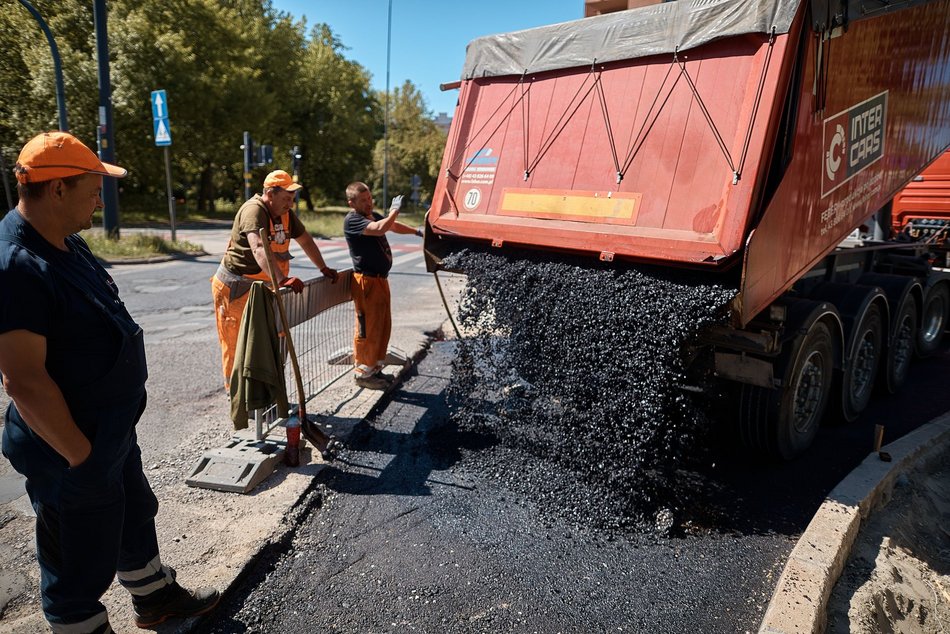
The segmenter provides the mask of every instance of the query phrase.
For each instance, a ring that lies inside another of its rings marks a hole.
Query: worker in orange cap
[[[266,253],[261,241],[261,229],[265,229],[271,240],[272,261],[280,286],[291,288],[296,293],[302,292],[304,285],[299,278],[290,276],[290,238],[295,240],[324,276],[336,283],[337,271],[327,266],[318,247],[292,209],[297,191],[302,187],[286,171],[276,170],[267,175],[263,184],[263,193],[255,195],[241,206],[235,218],[227,250],[211,282],[218,333],[221,349],[225,389],[229,388],[240,324],[251,283],[258,280],[270,282]]]
[[[51,132],[34,137],[23,148],[15,166],[19,204],[0,221],[0,373],[11,402],[5,413],[1,451],[26,479],[26,488],[36,514],[36,550],[40,568],[43,613],[54,633],[112,633],[102,598],[115,576],[132,595],[136,626],[149,628],[173,616],[194,616],[211,610],[220,599],[216,590],[187,591],[175,581],[175,571],[161,562],[155,528],[158,501],[144,475],[135,427],[146,406],[146,364],[142,331],[121,302],[116,285],[76,233],[91,227],[93,212],[100,207],[103,176],[124,177],[127,170],[100,161],[86,146],[67,132]]]

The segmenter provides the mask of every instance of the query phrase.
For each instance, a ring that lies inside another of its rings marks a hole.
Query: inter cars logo
[[[881,158],[884,152],[884,134],[886,126],[887,102],[888,93],[885,91],[829,118],[824,120],[824,155],[822,175],[822,197],[826,196]]]

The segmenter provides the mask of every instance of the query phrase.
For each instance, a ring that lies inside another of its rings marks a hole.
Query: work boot
[[[151,628],[173,617],[187,618],[204,614],[212,610],[220,600],[220,595],[217,590],[209,588],[200,588],[196,590],[187,590],[174,581],[166,587],[142,597],[132,597],[136,626],[140,628]]]
[[[396,378],[394,375],[386,373],[382,371],[377,371],[373,376],[381,378],[385,380],[391,384],[395,384]]]
[[[375,390],[386,390],[391,386],[391,382],[381,377],[377,374],[375,374],[368,376],[355,376],[355,383],[358,387]]]

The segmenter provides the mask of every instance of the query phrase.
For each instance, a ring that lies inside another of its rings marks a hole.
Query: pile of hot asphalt
[[[543,513],[555,514],[584,527],[609,531],[673,531],[697,486],[691,471],[681,468],[701,454],[709,426],[708,399],[689,389],[702,379],[686,373],[686,353],[699,330],[723,320],[735,290],[680,271],[673,275],[650,269],[624,269],[564,260],[541,259],[525,253],[505,256],[468,250],[447,257],[445,267],[464,271],[468,278],[458,313],[464,334],[452,372],[453,418],[460,429],[487,434],[495,440],[492,448],[471,453],[467,464],[488,474],[504,486],[534,499]]]

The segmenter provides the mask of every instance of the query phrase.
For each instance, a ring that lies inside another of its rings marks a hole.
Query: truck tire
[[[943,337],[950,311],[950,291],[947,284],[942,283],[931,287],[926,294],[923,304],[921,319],[921,325],[917,335],[916,350],[918,357],[930,356],[938,351]]]
[[[868,306],[855,330],[850,358],[846,359],[846,369],[841,373],[840,390],[837,394],[842,419],[847,422],[854,421],[867,406],[872,395],[878,371],[884,339],[884,323],[879,305],[874,303]]]
[[[893,394],[899,391],[905,382],[909,373],[913,357],[918,334],[918,311],[916,302],[913,296],[906,295],[892,322],[892,335],[882,367],[881,378],[881,386],[889,393]]]
[[[741,440],[747,447],[761,451],[770,457],[790,460],[803,452],[813,441],[828,403],[832,382],[834,345],[832,334],[826,322],[816,321],[792,351],[781,388],[768,389],[743,383],[740,393],[738,422]]]

